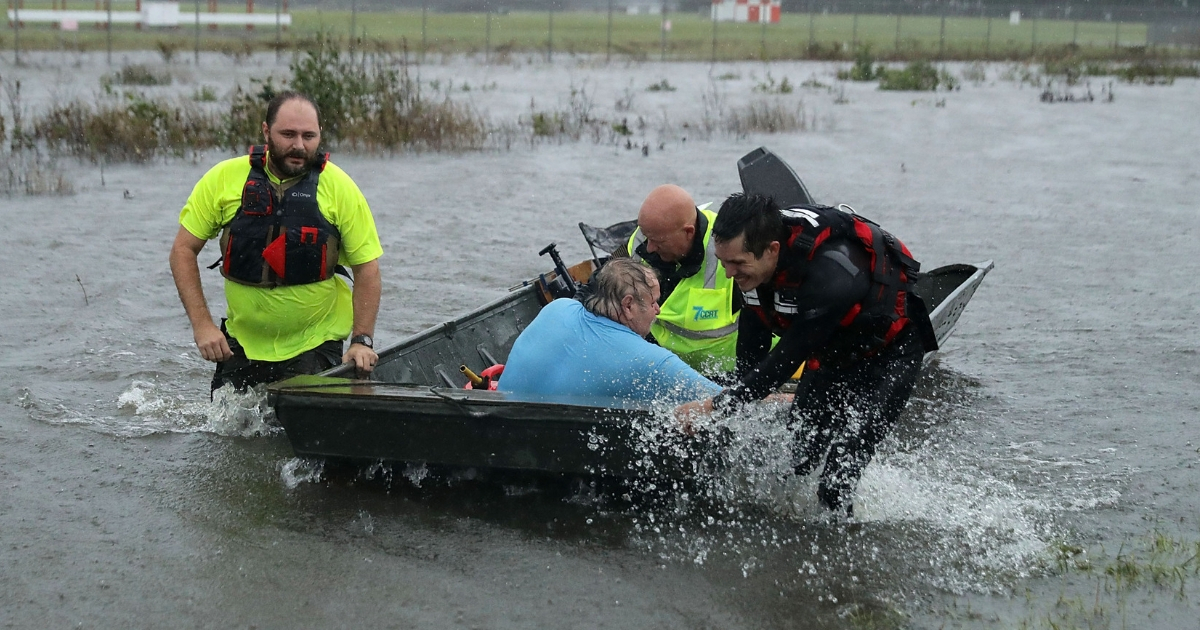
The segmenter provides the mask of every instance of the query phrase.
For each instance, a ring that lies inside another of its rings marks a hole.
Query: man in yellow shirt
[[[651,331],[655,342],[680,356],[683,361],[707,376],[732,372],[735,366],[738,312],[741,306],[741,295],[715,255],[711,238],[711,228],[716,216],[706,205],[698,208],[689,193],[677,185],[663,185],[652,190],[643,203],[638,214],[638,227],[631,236],[623,253],[655,269],[661,277],[661,311]]]
[[[170,254],[171,270],[202,358],[217,363],[212,390],[229,383],[240,389],[302,373],[314,373],[344,362],[353,362],[360,373],[371,372],[377,359],[372,340],[382,286],[378,261],[382,249],[370,209],[360,190],[347,174],[316,151],[320,144],[319,110],[309,96],[285,91],[270,101],[262,128],[267,147],[252,147],[251,155],[226,160],[213,167],[196,185],[180,215],[180,227]],[[221,234],[221,269],[229,313],[219,328],[214,322],[203,294],[197,257],[208,241]],[[342,264],[353,271],[353,290],[333,273]],[[341,342],[349,336],[351,344],[343,354]]]

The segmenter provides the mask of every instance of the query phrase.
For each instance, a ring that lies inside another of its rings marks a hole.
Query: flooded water
[[[587,255],[577,222],[602,225],[633,217],[643,196],[656,184],[678,182],[703,203],[739,189],[735,160],[762,144],[788,159],[820,202],[848,203],[902,237],[926,267],[994,259],[990,273],[858,489],[855,522],[831,521],[816,504],[812,479],[780,481],[787,454],[771,415],[723,419],[735,434],[729,473],[690,491],[633,495],[580,482],[495,478],[474,470],[448,475],[411,465],[348,472],[298,458],[254,395],[207,397],[211,366],[198,357],[166,263],[179,209],[197,178],[222,155],[103,168],[63,161],[77,194],[65,197],[0,197],[7,234],[0,261],[9,271],[0,304],[0,627],[363,627],[598,628],[1124,627],[1197,628],[1196,547],[1148,556],[1151,537],[1193,545],[1200,537],[1200,267],[1191,253],[1200,237],[1198,82],[1184,79],[1171,86],[1115,85],[1113,102],[1041,104],[1038,90],[1003,78],[1005,66],[988,66],[988,81],[939,94],[881,93],[868,84],[764,95],[753,90],[768,77],[836,86],[834,64],[596,65],[561,59],[552,67],[526,60],[490,68],[459,59],[422,68],[422,80],[471,85],[452,92],[495,121],[512,122],[532,109],[569,108],[571,87],[585,89],[598,116],[646,121],[628,148],[590,140],[528,143],[478,153],[332,157],[355,178],[371,203],[385,248],[378,342],[386,345],[490,300],[548,266],[536,251],[555,240],[569,261]],[[42,56],[23,69],[0,61],[2,79],[21,78],[27,108],[97,92],[103,54]],[[727,109],[765,97],[804,107],[811,128],[780,135],[702,135],[683,123],[700,119],[716,97]],[[175,69],[179,94],[285,71],[270,55],[238,65],[214,55]],[[217,273],[203,275],[214,312],[224,311]],[[676,91],[645,91],[665,78]]]

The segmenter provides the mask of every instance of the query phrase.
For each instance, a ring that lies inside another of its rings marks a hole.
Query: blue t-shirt
[[[668,350],[646,341],[625,325],[589,312],[575,299],[558,299],[545,306],[514,343],[498,385],[499,390],[516,394],[555,397],[613,398],[636,401],[660,400],[677,403],[706,398],[719,392],[722,388],[701,375]]]

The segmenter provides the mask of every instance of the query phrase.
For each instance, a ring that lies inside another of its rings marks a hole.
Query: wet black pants
[[[866,358],[846,367],[822,366],[803,378],[789,415],[790,427],[795,435],[794,466],[797,475],[806,475],[813,471],[825,456],[825,464],[818,486],[818,498],[829,509],[850,511],[852,495],[865,468],[874,455],[878,446],[898,420],[912,392],[922,363],[923,351],[910,337],[878,355]]]
[[[288,360],[276,362],[248,359],[240,343],[228,334],[223,321],[220,329],[224,332],[233,355],[230,359],[217,363],[211,386],[211,393],[227,384],[232,384],[239,392],[259,384],[269,383],[304,374],[314,374],[339,365],[343,355],[343,344],[341,340],[331,340]]]

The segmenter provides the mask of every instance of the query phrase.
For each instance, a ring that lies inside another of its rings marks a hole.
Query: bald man
[[[629,256],[657,270],[660,275],[660,312],[651,329],[651,335],[658,344],[672,351],[692,367],[706,375],[733,372],[736,354],[737,334],[737,312],[741,307],[740,294],[716,257],[710,233],[717,213],[696,206],[692,197],[679,186],[668,184],[653,189],[643,203],[638,216],[638,228],[632,235],[626,248]]]

